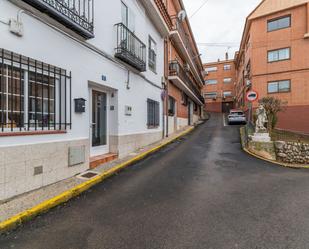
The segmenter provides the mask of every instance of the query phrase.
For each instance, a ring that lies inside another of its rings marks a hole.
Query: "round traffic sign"
[[[246,99],[250,102],[253,102],[257,100],[258,98],[258,93],[256,91],[252,90],[251,90],[249,91],[248,91],[246,95]]]

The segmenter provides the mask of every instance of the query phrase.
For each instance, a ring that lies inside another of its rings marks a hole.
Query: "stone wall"
[[[294,142],[275,141],[275,147],[277,156],[277,160],[281,162],[293,164],[309,164],[309,144]]]

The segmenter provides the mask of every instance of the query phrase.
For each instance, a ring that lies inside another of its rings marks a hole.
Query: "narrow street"
[[[2,235],[0,239],[0,249],[126,249],[229,249],[235,248],[248,249],[275,249],[279,248],[306,249],[309,244],[309,171],[283,168],[258,160],[246,154],[241,150],[238,126],[225,126],[221,115],[213,115],[210,120],[196,129],[193,133],[128,169],[102,183],[81,196],[25,224],[8,235]]]

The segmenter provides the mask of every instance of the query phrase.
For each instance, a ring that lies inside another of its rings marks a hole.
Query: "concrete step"
[[[113,153],[109,153],[101,155],[98,156],[90,157],[90,169],[93,169],[101,165],[109,162],[114,160],[118,158],[118,155]]]

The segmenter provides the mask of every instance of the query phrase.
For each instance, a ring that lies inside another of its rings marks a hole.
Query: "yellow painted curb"
[[[290,164],[282,163],[275,161],[264,158],[253,153],[247,149],[245,148],[243,148],[244,151],[252,156],[256,157],[257,158],[274,164],[284,167],[298,169],[309,169],[309,165],[305,165],[301,166],[303,165]]]
[[[64,192],[61,194],[43,202],[32,208],[22,212],[0,223],[0,231],[1,233],[13,228],[30,219],[42,213],[43,213],[56,206],[66,202],[72,198],[84,192],[89,189],[93,186],[101,182],[107,178],[111,176],[125,168],[141,160],[147,156],[159,150],[169,144],[193,131],[195,127],[192,127],[187,130],[181,133],[175,137],[143,153],[129,160],[118,165],[107,171],[102,173],[96,177],[83,183],[76,186],[69,190]]]

